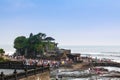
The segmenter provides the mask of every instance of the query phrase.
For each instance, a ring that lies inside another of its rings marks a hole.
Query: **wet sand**
[[[50,72],[43,72],[45,73],[41,73],[36,75],[30,76],[26,78],[20,79],[18,80],[50,80]]]
[[[88,66],[88,63],[79,63],[77,64],[72,64],[72,69],[77,70],[81,70],[82,69],[83,70],[89,68],[91,66]]]
[[[90,67],[88,64],[89,63],[82,62],[84,63],[76,63],[69,65],[71,66],[65,66],[59,68],[61,69],[67,69],[78,70],[82,70],[86,69]]]

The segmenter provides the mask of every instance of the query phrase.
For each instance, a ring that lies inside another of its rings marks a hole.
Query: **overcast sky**
[[[54,37],[59,44],[60,45],[120,45],[120,0],[0,0],[0,45],[5,45],[9,44],[12,45],[16,37],[19,36],[23,35],[28,37],[28,36],[31,32],[35,34],[40,32],[45,33],[49,36],[50,36]]]

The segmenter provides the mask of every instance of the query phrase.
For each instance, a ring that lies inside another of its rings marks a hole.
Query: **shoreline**
[[[62,71],[59,73],[61,74],[57,73],[63,77],[67,77],[78,78],[85,78],[83,77],[88,78],[92,76],[97,76],[103,78],[101,77],[110,78],[120,78],[120,72],[114,71],[110,71],[107,69],[103,67],[97,66],[99,67],[95,66],[92,66],[88,64],[90,63],[86,62],[81,62],[83,63],[74,63],[70,65],[72,66],[63,66],[58,68],[58,70]],[[76,71],[80,72],[83,71],[83,72],[85,71],[89,72],[82,75],[80,75],[76,74]],[[51,78],[54,77],[55,77],[55,75],[53,76],[52,74]],[[92,71],[91,69],[90,71],[91,67],[93,67]],[[116,63],[118,62],[114,62],[112,63]],[[96,70],[99,69],[99,71]],[[70,75],[71,72],[72,75]],[[108,67],[110,66],[105,66]],[[92,73],[90,72],[93,71]],[[119,66],[118,68],[120,68]],[[112,66],[111,67],[112,69]]]

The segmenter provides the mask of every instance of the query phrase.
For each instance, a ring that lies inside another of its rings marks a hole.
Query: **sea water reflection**
[[[15,69],[0,69],[0,74],[2,72],[6,75],[13,74],[14,70]],[[17,70],[18,73],[25,71],[23,70]]]
[[[50,72],[49,71],[47,72],[42,73],[35,75],[33,75],[25,78],[19,79],[22,80],[50,80]],[[15,69],[0,69],[0,74],[2,72],[6,75],[8,75],[13,74],[14,70]],[[17,73],[24,72],[24,70],[17,70]]]

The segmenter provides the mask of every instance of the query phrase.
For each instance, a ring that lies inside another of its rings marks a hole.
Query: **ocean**
[[[119,54],[120,52],[120,46],[70,46],[72,45],[66,46],[61,46],[61,45],[57,47],[65,49],[70,49],[72,53],[83,53],[81,54],[85,53],[83,54],[88,53],[86,54],[90,53],[94,54],[106,52],[104,53],[115,53]],[[11,52],[9,53],[14,53],[15,51],[15,49],[13,45],[0,45],[0,48],[3,48],[7,54],[8,53]]]
[[[71,52],[74,53],[86,53],[84,52],[89,53],[96,53],[107,52],[105,53],[110,52],[120,53],[120,46],[60,46],[60,48],[71,49]]]
[[[120,64],[120,46],[59,46],[62,48],[69,49],[72,51],[70,52],[74,54],[75,53],[80,53],[82,57],[83,56],[90,56],[94,58],[96,58],[96,57],[100,59],[105,58],[113,60],[111,61],[119,62]]]

